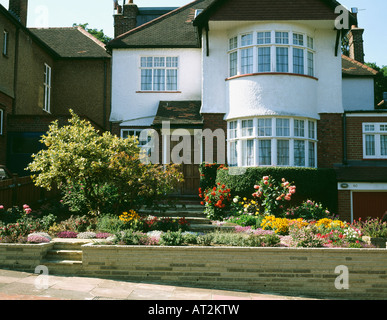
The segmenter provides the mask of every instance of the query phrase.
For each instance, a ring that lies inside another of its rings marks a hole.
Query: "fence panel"
[[[15,177],[11,179],[0,181],[0,205],[2,205],[6,208],[9,208],[13,206],[21,206],[24,204],[32,205],[41,200],[55,197],[58,193],[54,191],[48,192],[45,190],[34,185],[31,178],[27,176],[28,177]]]

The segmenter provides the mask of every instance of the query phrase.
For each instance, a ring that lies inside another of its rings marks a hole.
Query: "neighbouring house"
[[[335,168],[337,175],[339,216],[348,221],[367,215],[380,217],[387,209],[387,110],[376,109],[374,103],[374,78],[376,71],[364,65],[363,30],[357,26],[357,13],[344,8],[339,12],[346,16],[348,24],[344,29],[335,24],[339,16],[336,9],[340,4],[333,0],[300,0],[296,2],[283,0],[197,0],[142,24],[137,22],[137,14],[141,11],[132,0],[118,7],[115,16],[115,38],[107,46],[112,53],[112,108],[110,118],[113,133],[124,137],[148,131],[150,141],[156,132],[160,138],[154,151],[160,155],[159,162],[168,163],[174,146],[191,140],[191,152],[184,155],[183,170],[186,180],[181,190],[181,194],[196,194],[199,183],[198,162],[207,161],[208,146],[201,139],[195,144],[193,140],[204,129],[221,129],[226,133],[224,143],[221,136],[217,136],[217,142],[210,151],[226,150],[225,160],[229,166],[242,167],[267,166],[323,168]],[[350,57],[341,56],[341,38],[348,33],[350,42]],[[222,162],[223,158],[215,151],[213,161]],[[179,140],[172,135],[179,128]],[[168,120],[168,127],[162,125]],[[147,143],[147,137],[140,142]]]
[[[28,0],[9,0],[9,11],[0,5],[0,29],[2,53],[0,59],[0,163],[5,164],[13,172],[23,175],[27,173],[24,169],[31,160],[31,154],[39,151],[42,147],[39,139],[48,129],[49,124],[54,120],[58,120],[60,124],[65,124],[70,115],[69,108],[73,109],[76,113],[89,120],[101,131],[110,130],[109,116],[110,112],[111,70],[111,55],[106,52],[105,45],[80,27],[58,28],[26,28]]]

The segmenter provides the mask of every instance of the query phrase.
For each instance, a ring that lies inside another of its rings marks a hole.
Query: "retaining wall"
[[[387,299],[387,249],[303,248],[251,248],[229,247],[208,247],[110,246],[88,244],[83,246],[83,269],[86,274],[91,276],[174,284],[174,285],[243,290],[249,291],[318,297],[348,299]],[[335,281],[342,285],[346,284],[339,278],[345,275],[342,271],[335,269],[339,266],[344,266],[348,268],[348,289],[336,289]]]
[[[21,270],[30,272],[34,272],[35,268],[40,264],[47,252],[49,250],[53,247],[53,243],[31,244],[6,244],[0,243],[0,268],[17,270]]]

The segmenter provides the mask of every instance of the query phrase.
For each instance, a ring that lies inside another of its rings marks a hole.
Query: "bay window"
[[[290,73],[306,75],[314,77],[315,63],[314,39],[306,34],[288,31],[260,31],[236,36],[229,39],[229,77],[248,74],[276,72],[281,73]]]
[[[246,167],[255,166],[285,166],[308,167],[316,167],[317,163],[316,159],[317,157],[316,121],[311,119],[286,117],[259,117],[254,118],[229,121],[228,126],[229,165]]]

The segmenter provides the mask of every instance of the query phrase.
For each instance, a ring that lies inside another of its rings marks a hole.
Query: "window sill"
[[[183,93],[180,91],[136,91],[136,93]]]
[[[239,75],[234,76],[226,78],[225,81],[227,81],[239,78],[253,76],[276,75],[284,75],[293,76],[304,77],[312,79],[318,81],[318,78],[312,76],[300,74],[292,73],[274,72],[263,72],[261,73],[254,73]]]

